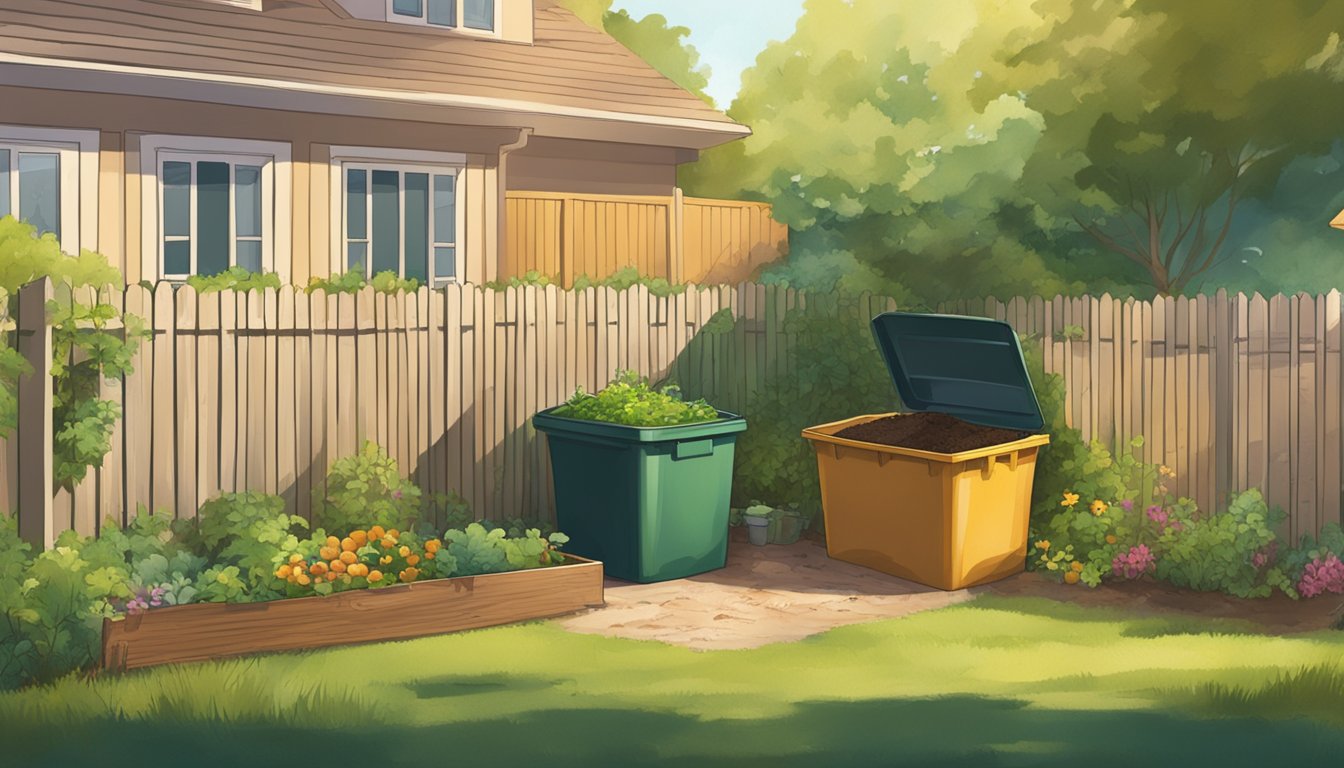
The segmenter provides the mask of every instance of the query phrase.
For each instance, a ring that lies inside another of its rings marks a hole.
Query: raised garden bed
[[[422,581],[373,590],[354,590],[323,597],[305,597],[246,604],[207,603],[161,608],[116,619],[103,620],[102,667],[108,670],[126,670],[155,665],[225,658],[257,653],[296,650],[347,644],[406,639],[561,615],[604,604],[602,563],[566,554],[566,565],[499,573]]]

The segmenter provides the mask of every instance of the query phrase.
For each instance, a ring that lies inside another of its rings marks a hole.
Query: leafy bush
[[[355,294],[367,286],[372,286],[377,293],[391,294],[417,291],[424,284],[414,279],[403,279],[393,271],[383,271],[375,274],[371,279],[366,277],[362,269],[358,268],[324,278],[315,276],[311,278],[304,290],[310,294],[319,290],[324,291],[329,294]]]
[[[751,428],[739,436],[735,452],[733,503],[741,508],[754,499],[790,499],[815,521],[819,519],[821,505],[815,451],[799,434],[804,428],[862,414],[895,411],[898,398],[869,329],[869,317],[856,310],[857,295],[840,295],[832,305],[819,306],[827,297],[809,298],[809,311],[790,313],[784,320],[785,332],[794,337],[794,371],[790,376],[767,379],[747,401],[743,410]],[[721,324],[713,329],[707,324],[701,333],[709,338],[718,333],[732,332],[731,313],[714,319]]]
[[[122,313],[109,301],[111,292],[122,287],[121,273],[99,254],[85,250],[74,258],[63,253],[53,234],[38,237],[33,227],[10,216],[0,218],[0,290],[13,305],[21,286],[47,276],[53,282],[55,298],[48,306],[48,320],[53,332],[53,369],[54,480],[57,484],[71,489],[83,479],[90,467],[99,466],[110,448],[111,431],[121,413],[116,401],[99,399],[100,380],[129,374],[135,349],[147,335],[142,318]],[[13,386],[20,366],[15,354],[7,350],[0,355],[0,433],[13,424]]]
[[[648,381],[633,371],[619,371],[616,379],[596,395],[588,395],[579,387],[567,403],[552,411],[555,416],[645,427],[670,426],[714,421],[719,418],[717,411],[702,399],[690,402],[682,401],[679,388],[671,385],[654,390]]]
[[[684,293],[687,287],[685,284],[673,284],[664,278],[641,276],[635,266],[628,266],[618,270],[605,278],[594,280],[585,275],[576,276],[573,286],[573,290],[582,290],[592,287],[606,287],[623,290],[636,285],[641,285],[647,288],[652,296],[666,296]]]
[[[396,461],[373,441],[366,441],[356,454],[332,462],[323,489],[314,493],[314,521],[328,531],[345,531],[377,525],[387,528],[406,529],[419,512],[421,493],[418,487],[402,478]]]
[[[201,294],[230,290],[243,292],[258,289],[280,289],[281,283],[279,275],[272,272],[259,273],[250,271],[243,267],[235,265],[219,273],[207,276],[201,275],[191,275],[185,282]]]
[[[267,588],[274,583],[271,577],[276,563],[284,552],[292,550],[298,543],[297,534],[308,528],[308,522],[301,517],[285,514],[283,501],[280,497],[257,492],[225,493],[203,504],[198,516],[199,553],[218,568],[203,575],[200,589],[208,589],[210,596],[233,595],[231,577],[237,577],[246,582],[249,595],[256,600],[273,596]],[[190,540],[189,521],[177,527],[184,539]],[[230,573],[223,570],[231,566],[236,570]]]

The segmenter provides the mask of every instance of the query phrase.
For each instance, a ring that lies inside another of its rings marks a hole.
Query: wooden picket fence
[[[49,532],[69,527],[93,533],[106,518],[121,523],[140,506],[193,516],[201,502],[223,490],[253,489],[280,494],[297,514],[307,515],[332,460],[352,454],[365,438],[384,445],[427,494],[459,491],[481,516],[548,516],[553,512],[546,442],[528,424],[532,413],[566,400],[577,386],[598,390],[621,368],[678,381],[688,393],[705,396],[722,409],[749,413],[752,395],[767,382],[792,380],[797,360],[786,317],[795,312],[823,312],[854,324],[897,305],[888,297],[821,294],[755,284],[697,288],[662,298],[643,288],[565,291],[553,286],[490,290],[464,285],[404,294],[311,295],[295,289],[205,294],[164,284],[154,290],[132,286],[114,300],[155,329],[125,380],[105,381],[103,393],[123,406],[111,454],[77,489],[50,494]],[[1216,510],[1231,491],[1256,487],[1291,514],[1287,532],[1294,536],[1341,519],[1340,297],[1334,292],[1323,296],[1216,296],[1146,302],[1096,297],[958,302],[941,310],[1006,319],[1042,349],[1046,367],[1067,381],[1067,419],[1087,437],[1113,442],[1144,434],[1146,455],[1177,470],[1176,490]],[[19,446],[42,433],[41,387],[27,386],[19,435],[1,446],[0,503],[20,509],[19,488],[32,500],[41,483],[22,479],[44,468]],[[41,361],[42,340],[20,309],[18,337],[33,360]],[[33,290],[29,306],[40,307],[43,293]]]
[[[500,277],[520,277],[534,270],[570,287],[579,274],[598,280],[631,265],[643,276],[664,278],[674,283],[715,284],[748,281],[760,268],[785,257],[788,252],[788,227],[772,219],[772,207],[766,203],[683,197],[679,189],[671,196],[581,195],[510,190],[506,198],[508,230]]]
[[[1175,491],[1196,499],[1204,509],[1222,509],[1229,492],[1250,488],[1261,488],[1270,504],[1288,511],[1287,533],[1294,538],[1341,519],[1341,293],[1264,297],[1219,293],[1215,295],[1137,301],[1103,297],[961,301],[941,307],[945,312],[1003,318],[1042,347],[1046,369],[1063,375],[1067,388],[1067,419],[1087,437],[1113,445],[1144,435],[1146,457],[1176,469]]]

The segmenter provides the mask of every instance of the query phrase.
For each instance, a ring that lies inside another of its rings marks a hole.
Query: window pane
[[[367,272],[366,268],[368,264],[367,243],[363,242],[352,242],[348,244],[347,265],[347,269],[352,271]]]
[[[169,275],[187,275],[190,268],[190,240],[164,242],[164,274]]]
[[[367,182],[367,171],[352,169],[347,171],[346,194],[347,239],[367,239],[367,207],[366,196],[368,191]]]
[[[262,269],[262,244],[260,240],[236,240],[236,247],[237,254],[236,265],[255,273],[260,273]]]
[[[197,236],[196,241],[197,273],[201,275],[217,274],[228,268],[230,240],[229,221],[230,165],[224,162],[198,162],[196,188]]]
[[[235,200],[236,224],[235,237],[260,237],[262,233],[261,167],[240,165],[235,167]]]
[[[372,214],[372,274],[387,271],[399,272],[400,230],[399,173],[395,171],[376,171],[372,172],[373,209]]]
[[[190,198],[191,164],[187,162],[176,162],[170,161],[164,163],[163,174],[164,195],[163,236],[190,236]]]
[[[19,216],[35,227],[39,234],[53,233],[57,238],[61,237],[59,174],[59,155],[55,154],[20,152],[18,156],[19,184]]]
[[[493,0],[464,0],[464,20],[466,26],[475,29],[494,31],[495,4]]]
[[[456,274],[455,247],[435,247],[435,278],[455,278]]]
[[[422,0],[394,0],[393,5],[393,12],[399,15],[418,17],[422,17]]]
[[[456,243],[456,202],[455,198],[456,190],[456,177],[449,175],[435,175],[434,180],[434,231],[435,242],[442,243]]]
[[[424,173],[406,173],[404,178],[405,190],[405,254],[404,277],[419,280],[423,282],[428,279],[428,267],[429,231],[428,227],[429,215],[429,175]]]
[[[0,217],[6,216],[11,213],[10,188],[10,151],[6,150],[0,149]]]
[[[457,0],[428,0],[428,6],[427,21],[431,24],[447,26],[456,26],[456,8]]]

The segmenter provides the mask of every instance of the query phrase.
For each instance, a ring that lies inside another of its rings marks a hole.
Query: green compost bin
[[[720,411],[718,421],[663,427],[638,427],[555,416],[552,407],[533,416],[534,427],[547,435],[553,473],[558,528],[570,537],[566,552],[602,561],[607,575],[624,580],[646,583],[680,578],[720,568],[726,564],[729,508],[736,435],[747,428],[743,417]]]

